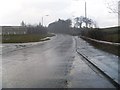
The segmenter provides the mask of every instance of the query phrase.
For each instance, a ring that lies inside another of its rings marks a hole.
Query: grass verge
[[[51,37],[55,35],[53,34],[49,34],[51,33],[47,34],[41,34],[43,35],[37,34],[31,34],[17,35],[3,35],[2,38],[2,43],[22,43],[35,42],[44,41],[49,40],[51,39],[45,37],[47,37]],[[47,38],[45,39],[43,38]]]

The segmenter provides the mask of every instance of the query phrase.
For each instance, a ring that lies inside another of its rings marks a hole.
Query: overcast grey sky
[[[37,24],[42,21],[42,16],[44,19],[44,25],[48,25],[48,24],[57,20],[59,19],[57,18],[65,19],[69,19],[67,18],[73,19],[73,16],[83,16],[84,14],[84,2],[85,0],[0,0],[0,12],[1,10],[0,19],[0,26],[3,25],[20,25],[20,23],[22,20],[26,22],[28,24]],[[112,1],[110,0],[86,0],[87,3],[87,17],[88,17],[95,20],[97,23],[99,27],[103,27],[116,26],[118,25],[118,16],[117,14],[109,13],[109,11],[106,5],[106,2]],[[45,16],[45,15],[49,15],[50,16]]]

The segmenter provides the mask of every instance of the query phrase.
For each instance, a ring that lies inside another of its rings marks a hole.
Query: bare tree
[[[26,25],[23,20],[21,23],[21,26],[26,26]]]
[[[78,28],[80,24],[79,19],[79,17],[77,17],[73,20],[75,20],[75,25],[73,25],[77,28]],[[81,26],[80,25],[80,27],[81,27]]]
[[[97,27],[97,25],[95,21],[91,19],[87,18],[83,16],[79,16],[81,17],[77,17],[73,20],[75,20],[75,27],[80,28],[82,28],[82,24],[85,23],[87,28],[89,28],[93,26],[94,24],[94,27]]]
[[[106,4],[108,9],[109,9],[109,13],[115,13],[120,15],[120,0],[106,0]]]

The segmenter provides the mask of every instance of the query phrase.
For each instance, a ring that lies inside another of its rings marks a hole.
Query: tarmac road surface
[[[50,40],[42,43],[38,43],[38,44],[31,47],[19,50],[17,50],[13,52],[6,53],[2,55],[2,87],[5,88],[115,88],[109,81],[98,73],[93,70],[86,64],[81,56],[76,53],[75,48],[75,44],[74,37],[72,36],[59,34],[55,36]]]

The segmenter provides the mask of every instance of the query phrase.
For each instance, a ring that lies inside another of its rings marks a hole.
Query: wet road
[[[35,45],[31,47],[16,51],[9,53],[3,54],[2,61],[2,71],[3,77],[2,84],[3,88],[113,88],[115,87],[102,76],[98,73],[93,71],[84,61],[82,57],[77,54],[75,50],[75,42],[74,37],[66,35],[56,35],[56,36],[51,39],[51,40]]]

